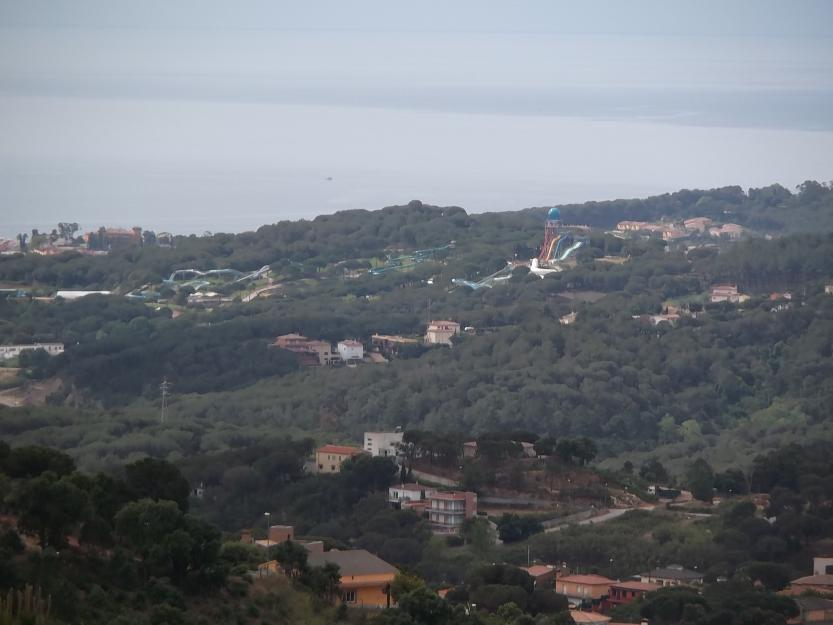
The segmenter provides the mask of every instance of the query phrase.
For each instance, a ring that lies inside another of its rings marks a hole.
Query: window
[[[345,603],[356,603],[356,590],[348,590],[343,593],[343,599]]]

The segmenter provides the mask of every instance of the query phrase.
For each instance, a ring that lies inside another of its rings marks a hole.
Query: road
[[[646,508],[618,508],[610,510],[607,512],[575,523],[559,525],[546,529],[545,533],[558,531],[571,525],[594,525],[598,523],[602,523],[617,518],[622,515],[631,510],[640,509],[648,509]]]

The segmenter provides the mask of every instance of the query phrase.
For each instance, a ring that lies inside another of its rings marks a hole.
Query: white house
[[[364,432],[364,450],[373,456],[396,457],[398,453],[398,444],[402,442],[403,438],[403,432],[398,431],[394,432]]]
[[[37,343],[35,344],[0,345],[0,360],[8,360],[19,356],[24,351],[43,349],[50,356],[54,356],[64,352],[64,343]]]
[[[346,363],[359,362],[363,360],[363,345],[361,342],[354,340],[345,340],[337,342],[337,350],[342,360]]]

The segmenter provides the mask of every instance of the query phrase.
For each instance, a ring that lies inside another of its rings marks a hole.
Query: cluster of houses
[[[358,340],[348,339],[340,341],[335,345],[325,340],[308,338],[296,332],[276,337],[272,346],[296,353],[301,364],[305,366],[321,366],[354,365],[362,362],[380,364],[388,361],[386,357],[395,356],[401,348],[419,344],[420,340],[416,338],[393,335],[372,334],[371,339],[372,351],[365,353],[364,344]],[[423,341],[427,345],[452,345],[452,338],[460,334],[460,324],[454,321],[444,320],[429,321]]]
[[[711,219],[704,217],[696,217],[679,222],[664,222],[622,221],[617,224],[616,233],[634,233],[652,235],[660,235],[664,241],[672,241],[688,237],[697,234],[707,234],[715,238],[726,237],[733,240],[739,239],[744,232],[744,228],[737,224],[732,223],[717,225]]]
[[[356,340],[343,340],[338,342],[335,347],[328,341],[317,339],[311,339],[296,333],[278,336],[271,345],[297,354],[302,365],[309,366],[331,366],[343,364],[356,364],[364,361],[364,348],[362,343]]]
[[[424,486],[417,483],[406,483],[390,487],[388,498],[391,505],[400,509],[410,509],[427,518],[434,532],[438,534],[459,534],[466,519],[473,518],[477,513],[477,494],[469,491],[443,490]],[[392,432],[364,432],[364,448],[342,445],[326,444],[316,449],[312,472],[318,474],[332,474],[341,472],[343,463],[350,459],[363,454],[373,457],[381,457],[398,458],[400,453],[399,447],[403,439],[403,432],[399,430]]]

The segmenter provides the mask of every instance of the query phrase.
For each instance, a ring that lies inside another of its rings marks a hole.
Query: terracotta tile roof
[[[833,586],[833,574],[824,574],[822,575],[815,575],[807,576],[791,581],[791,584],[806,585],[829,586]]]
[[[339,445],[328,444],[321,447],[316,450],[320,453],[328,453],[342,455],[354,455],[362,453],[362,449],[356,447]]]
[[[555,572],[555,569],[544,565],[534,565],[524,569],[530,576],[536,577]]]
[[[558,578],[557,582],[563,582],[583,584],[593,585],[608,584],[614,584],[618,582],[615,581],[600,575],[590,574],[577,574]]]

